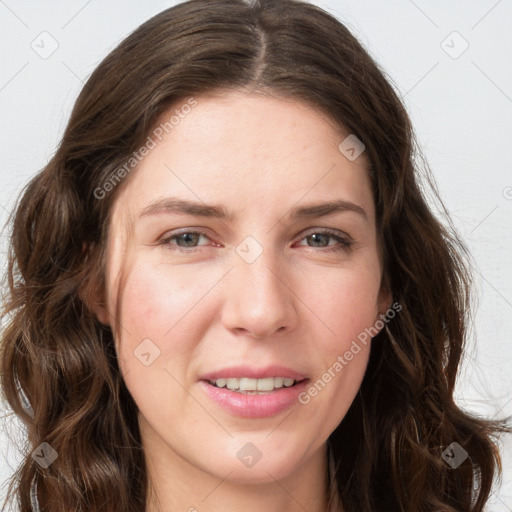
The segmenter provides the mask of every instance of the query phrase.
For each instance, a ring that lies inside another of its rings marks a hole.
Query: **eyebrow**
[[[161,214],[178,214],[195,216],[209,218],[216,218],[229,221],[234,219],[234,214],[229,212],[222,205],[210,205],[200,202],[180,199],[171,197],[154,201],[140,211],[138,217]],[[307,204],[303,206],[293,208],[287,216],[293,219],[316,218],[332,215],[344,212],[353,212],[361,215],[364,219],[369,220],[366,211],[360,206],[350,201],[341,200]]]

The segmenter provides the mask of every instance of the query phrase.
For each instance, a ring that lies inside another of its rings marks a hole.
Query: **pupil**
[[[185,233],[181,235],[179,235],[181,236],[177,239],[186,242],[190,242],[190,237],[194,238],[193,239],[199,235],[197,234],[189,233]],[[186,240],[187,239],[189,240]],[[193,243],[193,240],[192,241]]]
[[[314,234],[309,237],[314,239],[314,242],[319,236],[320,238],[324,236],[325,235],[319,234]],[[325,243],[320,245],[323,247],[327,246],[326,245]],[[316,241],[318,241],[317,239]],[[325,239],[324,240],[325,242]]]

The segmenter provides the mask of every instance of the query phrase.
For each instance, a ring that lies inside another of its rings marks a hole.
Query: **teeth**
[[[239,379],[232,378],[228,378],[227,380],[226,378],[226,387],[231,390],[238,390],[239,388],[239,383],[240,385]]]
[[[276,379],[272,377],[268,377],[270,378],[256,379],[257,389],[259,391],[271,391],[276,387],[275,381]]]
[[[283,386],[284,378],[280,377],[275,377],[274,380],[274,387],[276,388],[280,388]]]
[[[209,382],[213,385],[220,388],[226,387],[228,390],[243,392],[258,391],[269,392],[283,387],[290,387],[295,383],[294,379],[279,377],[269,377],[267,378],[258,379],[250,378],[220,378]]]
[[[241,378],[239,381],[239,390],[242,391],[253,391],[257,390],[257,379],[249,378]]]

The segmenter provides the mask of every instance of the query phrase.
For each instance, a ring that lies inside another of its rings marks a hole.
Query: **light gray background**
[[[512,414],[512,265],[512,69],[512,0],[451,0],[397,0],[384,2],[377,0],[326,0],[313,2],[334,14],[348,26],[385,70],[401,94],[410,114],[424,152],[434,173],[442,196],[460,232],[469,246],[477,264],[476,278],[478,303],[471,348],[457,391],[458,404],[469,410],[492,417]],[[122,39],[145,20],[177,2],[172,1],[98,0],[36,1],[0,0],[0,141],[0,221],[3,225],[20,189],[34,173],[43,167],[55,150],[77,95],[84,82],[102,58]],[[6,480],[20,460],[18,452],[4,431],[8,427],[15,437],[22,438],[23,434],[13,416],[7,416],[0,424],[0,484]],[[512,443],[509,438],[503,445],[504,470],[503,485],[497,485],[488,510],[492,512],[512,511]],[[51,49],[53,39],[59,46],[50,57],[37,54]],[[4,235],[0,263],[5,269],[5,239]]]

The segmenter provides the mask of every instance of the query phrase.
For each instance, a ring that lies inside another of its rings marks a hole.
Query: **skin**
[[[318,110],[300,101],[233,92],[196,98],[199,103],[142,161],[121,187],[114,203],[109,231],[106,306],[96,311],[100,321],[111,325],[118,310],[122,329],[116,333],[116,347],[124,380],[139,409],[139,421],[153,494],[148,500],[146,511],[208,511],[283,512],[301,510],[326,512],[326,441],[345,415],[360,386],[368,361],[370,342],[306,405],[299,403],[272,418],[241,418],[224,411],[204,393],[197,380],[205,372],[239,364],[281,364],[305,373],[314,383],[351,346],[352,341],[390,307],[390,296],[382,286],[382,263],[378,247],[374,206],[364,154],[351,163],[337,147],[348,134]],[[230,221],[165,212],[141,217],[137,214],[153,201],[170,196],[223,206],[235,216]],[[294,206],[339,199],[353,202],[363,208],[367,217],[349,210],[325,217],[293,220],[286,216]],[[250,235],[260,244],[263,253],[249,265],[235,250]],[[143,339],[151,339],[161,354],[147,367],[133,353]],[[263,454],[253,467],[245,467],[236,454],[249,441]],[[158,242],[182,228],[204,231],[205,236],[175,239],[165,246]],[[310,236],[329,228],[354,242],[347,248],[329,235]],[[183,102],[172,106],[162,119],[168,119]]]

